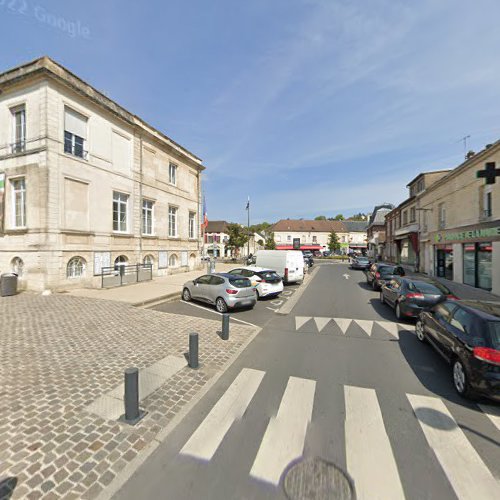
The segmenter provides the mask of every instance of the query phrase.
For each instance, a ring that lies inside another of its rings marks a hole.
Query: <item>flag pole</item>
[[[247,231],[248,236],[247,249],[247,259],[249,258],[250,254],[250,199],[248,196],[247,207]]]

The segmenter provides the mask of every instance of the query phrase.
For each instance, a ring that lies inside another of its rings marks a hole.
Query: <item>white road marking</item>
[[[350,386],[344,386],[346,414],[345,431],[347,470],[354,480],[358,500],[370,499],[404,499],[405,497],[389,439],[387,435],[375,390]]]
[[[370,336],[371,336],[373,324],[373,321],[363,320],[354,320],[356,324],[357,324]]]
[[[421,426],[428,443],[434,452],[458,498],[463,499],[499,500],[500,496],[500,488],[499,484],[482,460],[463,432],[458,426],[442,400],[432,397],[406,394]]]
[[[213,313],[219,316],[222,316],[222,314],[215,310],[190,302],[183,302],[183,303],[200,309],[209,312]],[[242,323],[253,327],[257,327],[257,325],[250,323],[240,319],[233,317],[235,316],[230,316],[230,321],[237,321]]]
[[[347,280],[350,278],[350,275],[346,273],[342,275],[344,276],[343,277]]]
[[[314,317],[314,320],[318,329],[318,330],[320,333],[329,322],[330,322],[331,318],[319,317]]]
[[[244,368],[212,409],[181,450],[180,454],[192,456],[199,459],[208,460],[212,458],[234,421],[242,417],[251,400],[255,394],[266,372],[253,369]]]
[[[399,324],[386,321],[376,321],[377,324],[383,328],[396,339],[399,339],[399,332],[398,325]]]
[[[281,300],[273,300],[275,301],[270,301],[270,303],[274,305],[279,306],[285,301]]]
[[[284,291],[280,293],[285,296],[289,296],[293,294],[292,293],[294,292],[290,291],[286,290],[288,291]]]
[[[493,423],[500,432],[500,407],[494,407],[492,406],[479,404],[480,409],[484,412]]]
[[[302,317],[299,316],[295,317],[296,326],[296,330],[297,330],[302,327],[305,323],[311,319],[311,317]]]
[[[266,306],[266,308],[274,312],[278,311],[278,309],[276,309]]]
[[[316,382],[308,379],[290,377],[276,417],[271,418],[249,475],[277,486],[284,468],[292,461],[302,456],[308,424],[311,420]]]
[[[346,332],[350,325],[353,320],[352,319],[342,318],[333,318],[345,336]]]

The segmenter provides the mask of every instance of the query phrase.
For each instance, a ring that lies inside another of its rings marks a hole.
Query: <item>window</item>
[[[317,236],[313,236],[312,239],[312,241],[313,243],[317,243]]]
[[[281,242],[281,237],[280,235],[276,235],[275,238],[275,242]]]
[[[11,180],[12,200],[12,214],[13,218],[12,223],[13,227],[17,228],[21,228],[26,227],[26,187],[24,178],[19,178]]]
[[[122,273],[123,273],[128,262],[128,258],[124,255],[120,255],[115,259],[114,264],[114,270],[118,270]]]
[[[169,183],[173,185],[177,185],[177,166],[174,164],[170,163],[169,166]]]
[[[410,210],[410,222],[415,222],[416,220],[416,211],[415,207],[411,207]]]
[[[24,263],[22,259],[18,257],[16,257],[12,259],[11,264],[11,271],[16,274],[19,276],[17,277],[23,277]]]
[[[451,325],[464,333],[473,333],[473,326],[474,320],[473,316],[463,309],[459,307],[455,311],[453,317],[450,322]]]
[[[169,257],[168,264],[169,262],[169,267],[177,267],[178,261],[177,255],[175,254],[171,254]]]
[[[171,207],[170,205],[168,215],[168,233],[169,237],[177,237],[177,210],[179,210],[175,207]]]
[[[444,203],[440,203],[438,206],[438,229],[445,229],[446,223],[446,212]]]
[[[486,217],[491,217],[492,215],[492,197],[491,186],[485,186],[484,189],[483,201],[484,215]]]
[[[195,230],[195,218],[196,214],[193,212],[189,212],[189,229],[188,227],[189,233],[189,237],[190,239],[194,239],[196,237]]]
[[[11,109],[12,116],[13,120],[12,149],[12,153],[17,153],[25,151],[26,139],[26,113],[25,106],[23,105]]]
[[[408,222],[408,215],[406,210],[402,212],[403,216],[403,225],[406,225]]]
[[[147,265],[153,267],[154,261],[154,259],[152,255],[146,255],[143,260],[144,265]]]
[[[153,216],[154,202],[150,200],[143,199],[142,206],[142,231],[144,235],[153,235]]]
[[[288,242],[291,241],[292,237],[291,239],[291,235],[287,235],[287,240]]]
[[[113,231],[120,232],[127,232],[128,222],[128,204],[129,196],[126,194],[118,192],[113,192]]]
[[[448,323],[454,310],[456,306],[455,304],[447,303],[441,303],[436,306],[432,309],[434,313],[434,315],[437,319],[441,318]]]
[[[82,277],[85,271],[86,261],[81,257],[76,256],[70,259],[67,265],[67,277],[69,279]]]
[[[85,150],[87,133],[87,118],[75,111],[69,108],[65,108],[64,139],[64,152],[82,158],[86,159],[87,155],[87,151]]]

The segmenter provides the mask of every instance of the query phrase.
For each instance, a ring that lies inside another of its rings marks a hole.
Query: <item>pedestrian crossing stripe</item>
[[[345,385],[344,390],[345,416],[344,426],[347,473],[353,478],[358,500],[377,498],[390,499],[406,498],[394,452],[375,389]],[[440,397],[406,394],[414,415],[406,413],[409,418],[415,418],[423,433],[419,438],[424,440],[435,456],[457,497],[461,499],[500,499],[500,485],[449,411]],[[316,391],[316,381],[297,377],[289,377],[275,417],[270,418],[249,472],[253,478],[277,486],[287,465],[303,456],[309,426],[314,425],[313,414]],[[235,421],[242,418],[260,386],[266,372],[244,368],[238,375],[181,449],[180,454],[210,461],[218,449],[223,447],[223,441]],[[490,407],[479,405],[480,410],[488,410],[487,417],[496,416]]]
[[[488,417],[500,432],[500,407],[493,407],[493,406],[478,404],[480,405],[478,405],[481,409]]]
[[[399,329],[409,330],[409,329],[413,330],[414,326],[405,324],[387,321],[371,320],[364,320],[344,318],[314,317],[309,317],[295,316],[295,326],[296,330],[300,329],[311,320],[313,320],[319,333],[321,333],[330,322],[332,322],[338,326],[343,334],[345,335],[351,324],[353,322],[359,326],[368,336],[371,336],[373,331],[373,325],[376,324],[383,329],[390,335],[396,339],[399,339]]]

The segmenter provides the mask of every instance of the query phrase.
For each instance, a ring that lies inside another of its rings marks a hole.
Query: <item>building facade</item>
[[[500,140],[474,155],[469,155],[466,161],[435,182],[418,197],[417,208],[420,215],[420,253],[423,260],[423,269],[429,274],[449,279],[487,290],[500,296],[500,176],[491,178],[494,182],[487,184],[484,177],[478,177],[478,172],[485,172],[486,164],[500,165]]]
[[[3,188],[0,194],[0,272],[13,271],[18,272],[22,287],[37,290],[100,285],[100,273],[103,268],[127,264],[145,263],[152,264],[154,276],[196,268],[200,262],[200,198],[202,163],[196,156],[129,112],[51,59],[45,57],[0,74],[0,181]]]
[[[204,233],[204,242],[202,252],[203,256],[222,258],[228,258],[234,256],[232,249],[228,247],[229,237],[228,227],[229,223],[225,221],[209,221]],[[238,249],[238,257],[247,257],[249,253],[253,255],[259,250],[264,248],[265,238],[261,235],[257,233],[251,233],[248,244]],[[247,229],[243,228],[244,232]]]
[[[377,258],[385,255],[386,230],[385,221],[385,216],[394,209],[394,205],[387,203],[375,207],[368,222],[367,232],[368,254],[371,258]]]

